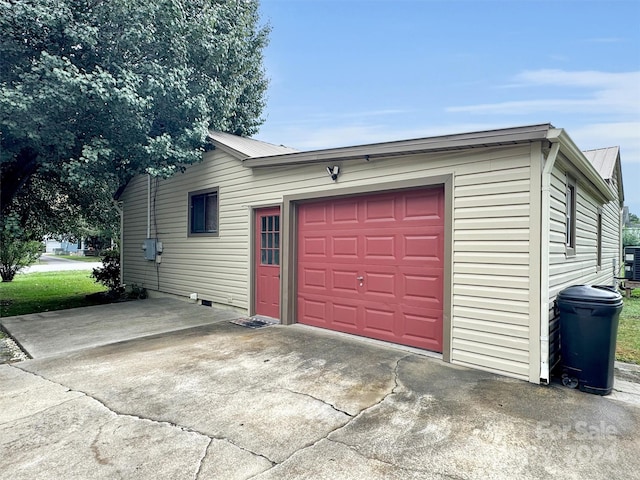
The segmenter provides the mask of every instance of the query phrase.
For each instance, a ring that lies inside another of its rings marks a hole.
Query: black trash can
[[[609,395],[613,389],[615,353],[619,316],[623,306],[622,295],[610,287],[600,286],[579,285],[566,288],[558,294],[556,300],[560,315],[560,332],[562,376],[563,384],[590,393],[602,395]]]

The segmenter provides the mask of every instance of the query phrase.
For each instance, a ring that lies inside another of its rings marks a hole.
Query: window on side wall
[[[567,177],[566,199],[565,206],[566,212],[565,233],[566,256],[574,256],[576,253],[576,201],[577,191],[575,178]]]
[[[219,227],[218,188],[192,192],[189,193],[189,217],[188,236],[199,236],[201,235],[217,236]]]

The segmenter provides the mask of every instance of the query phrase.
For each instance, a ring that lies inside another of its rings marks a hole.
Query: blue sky
[[[270,80],[264,124],[255,138],[304,150],[368,143],[548,122],[565,129],[582,150],[618,145],[621,149],[626,202],[632,212],[640,213],[640,1],[636,0],[474,0],[367,0],[261,0],[261,22],[271,25],[270,44],[265,52],[265,67]]]

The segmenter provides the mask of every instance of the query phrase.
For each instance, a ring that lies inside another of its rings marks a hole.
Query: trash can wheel
[[[569,375],[568,373],[563,373],[561,379],[562,377],[562,384],[566,387],[574,389],[578,386],[579,382],[578,378],[570,376]]]

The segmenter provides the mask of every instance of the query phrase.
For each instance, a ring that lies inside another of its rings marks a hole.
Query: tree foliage
[[[209,128],[241,135],[254,134],[260,124],[267,82],[262,65],[262,52],[267,42],[268,28],[260,26],[256,0],[4,0],[0,0],[0,57],[4,66],[0,71],[0,166],[2,177],[2,212],[19,211],[23,223],[50,218],[49,227],[69,228],[61,222],[75,212],[88,216],[89,223],[114,220],[105,202],[137,172],[166,177],[201,159]]]
[[[622,239],[623,247],[630,246],[640,246],[640,230],[633,228],[623,228],[623,235]]]

